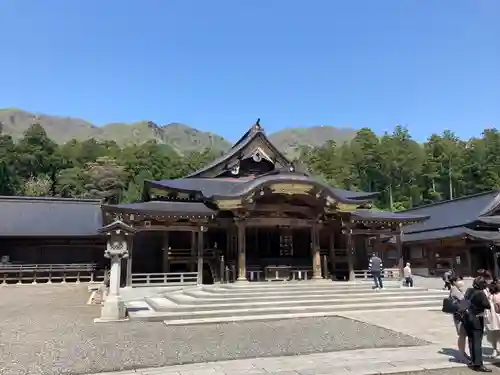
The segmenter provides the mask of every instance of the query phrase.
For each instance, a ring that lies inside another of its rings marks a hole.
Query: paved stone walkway
[[[109,373],[115,375],[130,375],[134,374],[149,375],[295,375],[348,375],[389,374],[457,367],[463,367],[462,364],[452,361],[449,356],[440,353],[441,346],[433,346],[420,347],[359,350],[325,353],[320,353],[307,355],[236,360],[163,367],[159,368],[139,369],[135,371],[129,371]]]

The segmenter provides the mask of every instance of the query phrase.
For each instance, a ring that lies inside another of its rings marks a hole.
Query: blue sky
[[[160,124],[182,122],[206,131],[213,131],[235,141],[259,116],[266,131],[273,132],[288,127],[322,125],[370,127],[378,133],[390,130],[397,124],[406,124],[416,139],[423,140],[431,133],[451,129],[463,137],[478,135],[484,127],[500,126],[500,0],[254,0],[250,1],[236,0],[2,0],[0,4],[0,70],[1,74],[0,107],[14,107],[51,114],[84,118],[98,125],[119,121],[152,120]]]

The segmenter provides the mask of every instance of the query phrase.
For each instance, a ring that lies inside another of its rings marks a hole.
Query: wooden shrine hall
[[[226,154],[199,170],[181,179],[145,182],[142,201],[130,204],[102,205],[103,221],[101,231],[111,235],[115,229],[127,233],[128,252],[122,272],[123,283],[130,286],[142,284],[155,277],[160,281],[195,281],[199,283],[331,278],[350,280],[355,279],[355,269],[366,269],[370,253],[378,251],[381,237],[392,236],[396,238],[398,253],[394,263],[385,266],[401,269],[403,265],[403,255],[400,235],[404,226],[428,220],[428,216],[370,210],[371,202],[378,193],[349,191],[331,187],[302,171],[282,154],[267,138],[258,121],[232,147]]]

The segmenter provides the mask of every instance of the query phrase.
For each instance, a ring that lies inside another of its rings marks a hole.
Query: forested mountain
[[[168,145],[181,155],[197,150],[209,148],[216,152],[224,152],[230,148],[231,143],[219,135],[208,132],[204,132],[181,123],[172,123],[165,125],[159,125],[152,121],[143,121],[132,123],[117,122],[100,126],[94,125],[87,121],[75,118],[32,113],[17,109],[0,109],[0,121],[3,125],[4,133],[10,135],[16,140],[22,137],[24,132],[32,125],[34,117],[45,130],[50,138],[58,144],[63,144],[73,139],[80,141],[91,139],[102,141],[115,141],[121,146],[144,143],[152,140]],[[338,128],[331,126],[318,126],[307,128],[289,128],[270,135],[270,139],[284,152],[292,156],[297,156],[300,146],[319,146],[328,140],[334,140],[339,143],[350,139],[355,135],[355,130],[347,128]],[[248,128],[253,124],[249,123]]]
[[[500,188],[500,134],[497,129],[486,129],[480,138],[461,140],[448,130],[440,135],[434,134],[423,144],[416,143],[404,127],[397,126],[392,133],[379,137],[367,128],[360,129],[351,140],[338,144],[333,140],[319,146],[301,146],[298,159],[309,168],[310,172],[334,186],[355,190],[374,191],[382,192],[376,206],[386,209],[400,209]],[[61,146],[50,138],[39,122],[30,126],[16,142],[10,135],[0,132],[0,195],[15,195],[79,197],[101,198],[111,202],[130,202],[139,199],[144,179],[179,178],[209,162],[220,154],[220,149],[208,148],[203,151],[191,151],[181,155],[171,145],[153,139],[140,144],[131,144],[120,146],[116,141],[90,139],[82,141],[72,140]]]

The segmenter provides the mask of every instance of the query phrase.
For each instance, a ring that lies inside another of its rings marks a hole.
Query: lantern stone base
[[[124,321],[128,320],[126,314],[126,310],[125,305],[123,301],[120,296],[112,295],[108,295],[102,306],[100,318],[95,319],[94,322],[111,322]]]

